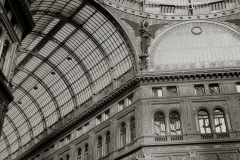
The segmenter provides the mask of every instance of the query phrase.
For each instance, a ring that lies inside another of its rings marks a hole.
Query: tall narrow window
[[[97,144],[98,142],[97,147],[97,159],[101,158],[102,156],[102,139],[101,135],[98,139],[98,140]]]
[[[166,130],[165,119],[165,115],[161,112],[157,112],[156,114],[155,112],[154,118],[155,128],[154,126],[155,132],[156,134],[161,136],[165,136],[166,134]]]
[[[182,133],[181,127],[180,114],[176,111],[172,111],[169,116],[170,124],[170,128],[172,136],[173,135],[181,135]]]
[[[109,109],[104,112],[105,117],[104,120],[107,120],[109,118],[110,114],[110,110]]]
[[[77,160],[81,160],[82,153],[82,149],[80,148],[78,148],[78,151]]]
[[[120,146],[123,147],[126,143],[126,125],[124,122],[121,124],[120,133]]]
[[[119,111],[123,110],[124,106],[124,100],[123,100],[119,102],[118,105],[118,111]]]
[[[127,97],[127,106],[131,105],[132,104],[133,96],[134,95],[131,95]]]
[[[80,137],[81,136],[83,131],[82,128],[83,127],[81,127],[77,129],[77,137]]]
[[[107,132],[106,137],[106,154],[107,156],[110,152],[110,132]]]
[[[64,139],[61,139],[59,143],[59,148],[61,148],[64,144]]]
[[[84,160],[88,160],[88,144],[86,144],[85,147],[84,156]]]
[[[162,89],[163,88],[152,88],[153,96],[154,97],[162,97],[163,96]]]
[[[214,117],[214,122],[215,128],[217,133],[220,133],[227,132],[226,124],[224,115],[223,111],[219,109],[215,109],[213,113]]]
[[[83,132],[86,133],[89,129],[89,123],[87,123],[84,125]]]
[[[6,59],[7,53],[9,46],[9,42],[7,41],[5,41],[3,45],[2,54],[1,53],[0,64],[0,69],[3,69]]]
[[[70,157],[67,153],[66,160],[70,160]]]
[[[200,130],[200,132],[205,134],[206,133],[211,133],[211,130],[209,117],[208,112],[204,110],[200,110],[198,113],[198,118]]]
[[[71,135],[68,135],[66,139],[66,144],[69,144],[70,143]]]
[[[97,116],[96,119],[96,125],[99,125],[102,121],[102,115],[101,114]]]
[[[135,117],[131,118],[130,125],[130,142],[133,142],[135,140],[136,136],[136,131],[135,122],[135,118],[133,118]]]

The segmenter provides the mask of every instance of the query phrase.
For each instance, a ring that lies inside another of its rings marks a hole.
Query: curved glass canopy
[[[20,147],[25,145],[69,113],[108,85],[115,79],[119,77],[133,67],[129,49],[122,36],[119,27],[108,19],[106,11],[104,14],[94,5],[87,1],[79,0],[34,0],[30,6],[30,10],[36,25],[32,32],[23,40],[16,63],[13,79],[13,89],[14,101],[10,104],[3,127],[2,135],[0,141],[0,159],[3,159],[10,155],[15,153]]]

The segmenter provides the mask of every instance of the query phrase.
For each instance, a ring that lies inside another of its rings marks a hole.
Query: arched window
[[[182,133],[181,127],[180,114],[176,111],[171,111],[173,112],[170,112],[169,118],[170,124],[170,128],[172,136],[173,135],[181,135]]]
[[[81,148],[78,148],[78,151],[77,160],[81,160],[82,150]]]
[[[106,154],[107,156],[110,152],[110,139],[111,141],[110,136],[110,132],[107,132],[106,137]]]
[[[120,132],[120,146],[123,147],[126,143],[126,123],[123,122],[121,125]]]
[[[210,124],[209,116],[208,112],[204,110],[200,110],[198,113],[198,117],[200,132],[203,133],[211,133],[211,129]]]
[[[7,41],[5,41],[3,45],[5,45],[3,47],[1,56],[0,61],[0,69],[3,69],[6,59],[7,53],[9,46],[9,42]]]
[[[97,144],[98,142],[97,147],[97,159],[101,158],[102,156],[102,139],[101,135],[98,139],[98,140]]]
[[[214,123],[216,131],[216,133],[220,133],[227,132],[226,124],[225,120],[224,113],[223,111],[219,109],[215,109],[213,113],[214,117]]]
[[[136,136],[136,130],[135,123],[135,119],[133,116],[130,121],[130,142],[133,142],[135,140]]]
[[[70,158],[68,154],[67,153],[66,160],[70,160]]]
[[[84,160],[88,160],[88,144],[86,144],[85,147],[84,156]]]
[[[154,116],[154,118],[155,128],[154,126],[155,132],[156,134],[161,136],[165,136],[166,134],[166,130],[165,119],[165,115],[161,112],[156,112]]]

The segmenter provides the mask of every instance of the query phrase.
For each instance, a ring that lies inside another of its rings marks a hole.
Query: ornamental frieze
[[[213,108],[218,106],[223,107],[227,112],[227,102],[225,101],[211,101],[209,102],[192,102],[192,105],[194,110],[198,110],[202,107],[205,107],[209,109],[213,109]]]

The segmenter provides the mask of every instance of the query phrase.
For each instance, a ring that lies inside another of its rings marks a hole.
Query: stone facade
[[[118,159],[135,160],[236,160],[240,159],[240,97],[238,86],[240,82],[239,77],[240,76],[238,59],[230,64],[230,62],[219,63],[210,65],[205,63],[199,64],[194,62],[179,64],[166,64],[170,66],[162,66],[156,62],[156,55],[160,53],[157,47],[161,46],[161,38],[165,38],[171,35],[184,36],[187,34],[194,34],[190,36],[198,36],[202,29],[209,29],[206,35],[210,32],[228,32],[239,41],[239,26],[231,23],[231,28],[228,25],[227,19],[235,19],[238,14],[233,8],[234,12],[228,11],[222,11],[218,13],[214,13],[210,12],[205,15],[163,15],[159,16],[153,13],[149,13],[149,23],[153,24],[168,23],[167,27],[159,28],[156,34],[157,39],[153,40],[150,47],[149,68],[134,76],[130,72],[126,73],[120,78],[114,81],[113,89],[119,89],[111,92],[107,88],[103,97],[94,97],[100,99],[105,97],[104,102],[93,105],[95,101],[91,102],[86,102],[84,108],[88,108],[84,114],[78,109],[66,117],[63,117],[60,124],[54,125],[43,133],[31,141],[29,145],[22,146],[18,159],[51,160],[93,160],[97,159],[106,160]],[[134,11],[126,6],[134,2],[128,0],[119,2],[112,0],[104,0],[98,3],[104,6],[118,19],[127,18],[135,22],[141,22],[148,14],[142,10],[136,3],[133,8],[139,11]],[[122,20],[122,23],[130,37],[135,50],[139,55],[140,51],[140,38],[134,36],[133,29]],[[180,114],[180,134],[175,134],[171,125],[170,114],[174,111]],[[221,132],[217,131],[217,126],[215,120],[215,110],[222,110],[226,129],[226,131]],[[162,136],[156,132],[155,114],[159,112],[164,114],[164,133]],[[209,125],[203,127],[200,123],[199,112],[204,111],[208,113]],[[212,131],[208,133],[202,133],[201,128],[208,128]],[[47,134],[54,135],[46,140]],[[197,88],[202,87],[199,93]],[[190,30],[184,32],[186,28]],[[35,146],[38,142],[42,142]]]

